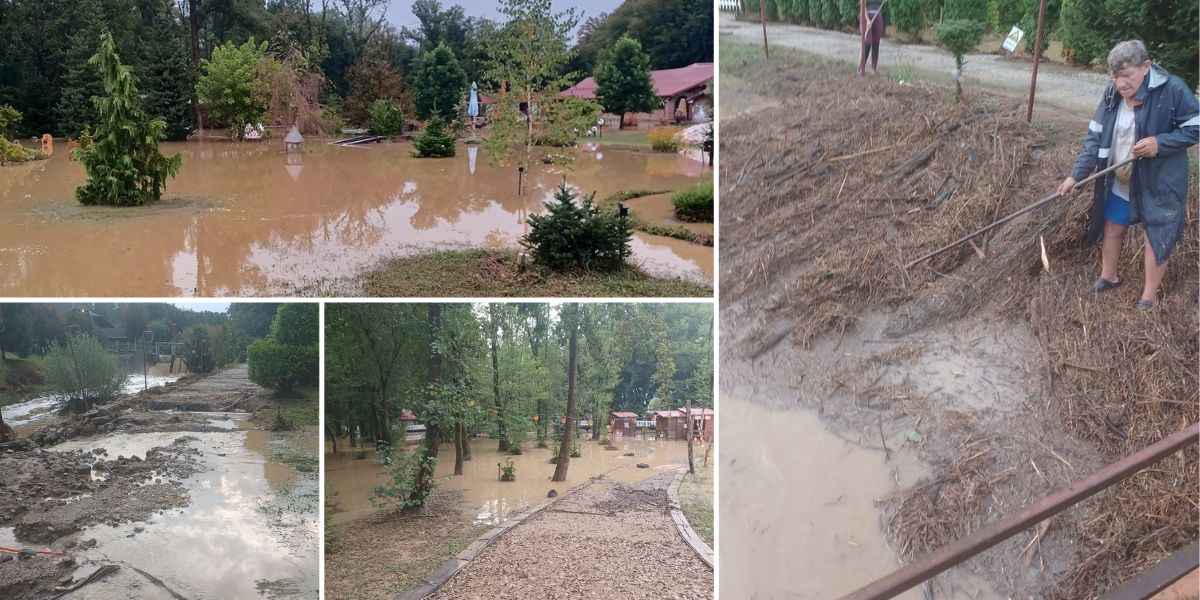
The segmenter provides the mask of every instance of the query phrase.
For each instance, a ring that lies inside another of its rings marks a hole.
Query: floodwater
[[[269,589],[271,598],[315,598],[317,594],[317,550],[319,545],[318,492],[315,476],[301,477],[293,468],[277,462],[267,445],[288,444],[308,449],[316,457],[312,443],[302,443],[298,436],[315,437],[315,431],[279,434],[259,431],[232,431],[215,433],[170,432],[105,436],[85,441],[74,440],[54,447],[54,451],[103,447],[111,459],[119,455],[144,457],[149,448],[166,445],[183,435],[198,438],[189,444],[200,450],[207,469],[182,481],[192,500],[186,508],[168,510],[152,517],[149,523],[126,523],[114,528],[100,524],[81,531],[79,539],[94,538],[100,543],[94,548],[76,553],[81,566],[74,576],[80,580],[100,564],[115,563],[134,567],[162,581],[166,587],[185,597],[203,599],[258,597]],[[123,576],[85,587],[88,598],[125,598],[130,594],[130,585],[139,585],[152,597],[160,592],[129,569],[122,569]]]
[[[58,395],[46,395],[23,402],[14,404],[0,408],[5,423],[19,432],[24,432],[31,426],[52,418],[56,415],[55,410],[60,401]],[[140,372],[135,374],[131,373],[121,393],[130,394],[142,391],[147,387],[159,387],[179,379],[182,375],[156,375],[152,372],[147,378]]]
[[[721,529],[721,594],[723,598],[838,598],[901,567],[887,542],[876,501],[929,475],[928,469],[911,452],[893,452],[890,461],[882,450],[868,449],[832,433],[815,413],[801,409],[775,410],[728,395],[723,396],[720,514],[724,525]],[[952,594],[938,593],[938,598],[991,598],[996,596],[980,581],[955,574]],[[919,586],[898,597],[906,600],[923,600]]]
[[[675,218],[674,205],[672,201],[672,194],[657,194],[632,199],[626,202],[633,213],[655,223],[675,227],[682,227],[694,233],[704,234],[710,237],[714,235],[714,225],[710,223],[697,223],[681,221]]]
[[[684,155],[583,149],[572,168],[539,165],[532,170],[524,198],[516,197],[516,168],[489,166],[483,149],[461,147],[457,157],[445,159],[411,159],[411,144],[404,143],[345,148],[310,139],[303,155],[283,155],[275,144],[200,142],[162,144],[164,153],[184,156],[180,176],[170,181],[163,202],[140,208],[82,207],[73,200],[73,191],[85,178],[84,169],[61,152],[46,161],[0,168],[0,296],[213,296],[312,293],[357,274],[384,259],[435,250],[477,248],[513,248],[527,229],[527,215],[540,212],[564,174],[569,184],[600,199],[619,191],[635,189],[676,190],[696,183],[712,171]],[[638,233],[635,237],[633,260],[654,274],[711,283],[713,249]]]
[[[550,482],[556,466],[547,462],[557,450],[539,449],[528,443],[523,455],[509,456],[497,452],[497,439],[474,439],[471,444],[473,460],[465,462],[463,476],[453,476],[454,456],[452,443],[442,445],[436,470],[440,488],[463,490],[475,523],[479,525],[496,525],[527,508],[546,501],[548,492],[553,489],[561,494],[595,476],[604,475],[611,480],[627,483],[635,483],[657,473],[686,466],[686,442],[627,439],[617,441],[617,451],[605,450],[602,444],[588,440],[580,442],[581,456],[570,460],[567,481]],[[330,489],[339,493],[334,500],[341,510],[333,517],[340,523],[370,515],[374,510],[368,499],[374,487],[388,480],[372,459],[355,459],[353,452],[342,451],[336,454],[325,452],[326,481]],[[506,464],[510,459],[516,469],[516,482],[499,482],[497,462]],[[703,460],[704,448],[697,444],[694,449],[696,460]],[[636,468],[637,463],[649,464],[649,469]],[[630,452],[635,453],[631,458],[623,455]]]

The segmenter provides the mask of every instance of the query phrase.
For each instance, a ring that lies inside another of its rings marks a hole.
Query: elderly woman
[[[1182,236],[1185,225],[1188,172],[1186,149],[1200,141],[1200,112],[1196,98],[1182,79],[1151,63],[1144,46],[1139,40],[1119,42],[1109,53],[1108,65],[1113,84],[1108,87],[1089,125],[1089,130],[1074,168],[1057,190],[1064,196],[1072,193],[1076,183],[1095,171],[1135,156],[1139,159],[1107,175],[1096,183],[1087,243],[1103,238],[1101,247],[1102,269],[1091,288],[1099,294],[1121,285],[1123,280],[1117,271],[1124,234],[1131,224],[1143,223],[1145,281],[1141,298],[1135,307],[1141,312],[1152,308],[1174,246]]]

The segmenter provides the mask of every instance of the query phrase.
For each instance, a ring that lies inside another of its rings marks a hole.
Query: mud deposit
[[[538,165],[522,199],[516,196],[516,168],[491,167],[481,150],[461,146],[457,157],[445,159],[412,159],[407,142],[346,149],[314,139],[306,143],[304,155],[283,155],[276,143],[244,144],[218,142],[162,144],[165,155],[182,154],[183,170],[168,185],[165,200],[157,205],[134,209],[82,207],[73,200],[73,189],[84,180],[83,167],[57,152],[51,159],[0,172],[0,294],[39,296],[170,296],[279,295],[351,286],[356,275],[386,259],[439,250],[478,248],[514,248],[526,229],[527,216],[541,212],[562,177],[585,193],[597,192],[597,201],[619,191],[635,189],[679,189],[696,183],[705,170],[701,163],[680,155],[582,149],[572,169]],[[712,248],[673,244],[656,237],[637,234],[632,260],[653,274],[710,283],[713,260]]]
[[[471,442],[473,460],[464,462],[464,475],[453,476],[454,453],[442,451],[436,472],[442,490],[461,490],[466,507],[476,525],[495,525],[530,506],[543,502],[551,488],[561,492],[601,474],[614,481],[630,483],[638,481],[672,465],[686,455],[686,443],[628,439],[618,441],[618,450],[608,451],[599,443],[584,440],[581,444],[582,457],[571,458],[567,482],[550,482],[556,465],[548,463],[553,451],[527,445],[524,455],[509,456],[498,453],[496,440],[476,439]],[[326,482],[337,493],[335,521],[346,522],[372,514],[375,510],[370,503],[369,497],[374,487],[387,481],[381,466],[370,459],[356,459],[351,451],[325,454]],[[498,480],[497,463],[506,463],[510,459],[516,468],[517,481],[503,482]],[[637,462],[650,465],[649,469],[636,469]],[[703,456],[703,450],[697,447],[698,456]]]

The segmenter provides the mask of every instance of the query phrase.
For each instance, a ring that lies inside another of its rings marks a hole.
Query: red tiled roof
[[[402,409],[401,414],[398,420],[405,421],[416,421],[416,417],[412,411],[408,409]]]
[[[639,416],[635,413],[631,412],[614,412],[612,416],[619,418],[636,418]]]
[[[655,415],[660,417],[667,418],[682,417],[683,413],[677,410],[672,410],[668,411],[655,411]]]
[[[695,63],[686,67],[671,69],[652,71],[651,76],[655,93],[660,97],[672,97],[686,91],[703,85],[708,82],[713,80],[714,63]],[[589,99],[596,99],[595,92],[597,85],[593,77],[589,77],[561,93],[565,96],[574,96]]]
[[[706,408],[699,408],[693,407],[691,411],[693,415],[700,416],[715,415],[714,409]],[[681,409],[680,408],[681,412],[686,412],[686,409]]]

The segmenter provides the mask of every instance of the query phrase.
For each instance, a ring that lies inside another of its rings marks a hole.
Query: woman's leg
[[[1145,281],[1142,299],[1147,300],[1152,302],[1156,299],[1157,291],[1165,274],[1167,263],[1164,261],[1161,265],[1157,264],[1155,256],[1147,236],[1143,230],[1144,246],[1144,255]]]
[[[871,44],[871,67],[873,72],[877,73],[877,68],[879,56],[879,48],[880,42],[877,40]]]
[[[1102,254],[1102,266],[1101,277],[1113,284],[1118,280],[1118,270],[1121,247],[1127,226],[1121,225],[1106,221],[1105,223],[1101,250]]]

